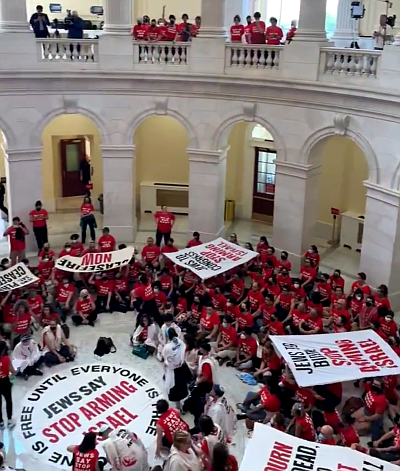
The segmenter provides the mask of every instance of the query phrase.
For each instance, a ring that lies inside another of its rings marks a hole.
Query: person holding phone
[[[30,19],[30,24],[34,32],[36,38],[46,38],[51,37],[48,30],[48,26],[50,26],[50,22],[47,14],[43,13],[43,6],[39,4],[36,8],[36,13],[33,14]]]

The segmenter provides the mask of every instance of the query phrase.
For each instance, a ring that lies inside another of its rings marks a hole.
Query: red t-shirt
[[[323,322],[322,318],[319,317],[315,319],[312,319],[310,315],[307,315],[306,321],[309,328],[312,331],[318,328],[317,334],[318,333],[323,333]]]
[[[322,299],[326,299],[330,300],[332,293],[332,288],[330,284],[328,283],[323,282],[319,282],[317,285],[318,290],[321,295]]]
[[[267,44],[272,45],[279,45],[280,41],[283,37],[283,32],[281,28],[277,26],[272,26],[271,24],[266,30],[266,36]]]
[[[304,283],[307,279],[311,277],[311,281],[309,282],[314,282],[316,277],[316,272],[317,274],[316,268],[311,267],[307,267],[303,265],[300,270],[300,277],[302,282]]]
[[[217,294],[214,289],[210,289],[209,292],[214,309],[221,311],[225,308],[225,305],[227,301],[225,296],[221,293],[222,294]]]
[[[112,280],[104,280],[100,279],[95,281],[95,285],[97,292],[98,296],[108,296],[108,294],[113,292],[114,290],[114,284]]]
[[[86,453],[79,452],[79,446],[76,446],[73,453],[74,455],[74,464],[73,471],[95,471],[99,456],[99,452],[95,449]]]
[[[243,281],[241,280],[234,279],[231,283],[231,290],[230,295],[236,300],[237,300],[242,296],[244,287],[245,286]]]
[[[177,34],[178,28],[176,24],[172,24],[168,23],[165,26],[165,40],[167,41],[171,41],[175,40]]]
[[[360,439],[358,434],[355,429],[352,425],[350,425],[340,430],[340,436],[344,446],[349,447],[351,447],[352,444],[356,444],[360,443]]]
[[[284,330],[283,323],[277,320],[273,322],[270,322],[269,327],[269,334],[272,335],[283,335],[285,334]]]
[[[4,356],[0,357],[0,379],[2,379],[8,377],[9,377],[10,371],[11,362],[9,357],[7,356]]]
[[[161,291],[159,291],[158,294],[155,294],[155,298],[154,298],[158,308],[160,309],[161,308],[165,305],[166,301],[166,294]],[[183,312],[182,310],[181,312]],[[184,312],[186,312],[185,310]]]
[[[11,251],[17,251],[19,252],[25,250],[26,246],[25,238],[25,234],[21,228],[23,235],[23,240],[16,239],[16,234],[17,228],[15,227],[10,227],[6,230],[6,234],[9,235],[10,239],[10,245]]]
[[[221,336],[223,343],[226,345],[233,343],[233,346],[236,346],[238,337],[236,329],[232,326],[230,326],[226,328],[222,326],[220,328]]]
[[[172,213],[164,211],[157,211],[154,215],[157,221],[157,230],[162,233],[171,233],[172,229],[172,225],[175,220],[175,216]]]
[[[142,250],[142,257],[145,262],[150,262],[150,263],[157,259],[160,255],[160,248],[154,244],[150,246],[146,245]]]
[[[200,240],[191,239],[188,243],[187,246],[189,248],[195,247],[203,244],[202,243]]]
[[[294,298],[290,293],[286,297],[282,292],[279,296],[279,303],[282,309],[288,311],[290,310],[292,301]]]
[[[292,322],[295,327],[298,327],[301,321],[307,319],[308,315],[306,312],[300,312],[298,309],[294,309],[292,313]]]
[[[335,287],[340,287],[344,289],[345,284],[345,280],[341,277],[335,278],[332,274],[329,279],[330,279],[332,290],[334,290],[337,288]]]
[[[86,203],[85,203],[81,205],[81,212],[82,216],[86,216],[89,214],[94,212],[94,208],[92,204]]]
[[[71,250],[69,253],[70,256],[75,257],[79,257],[83,254],[84,250],[84,245],[80,242],[76,242],[78,243],[71,244]]]
[[[187,302],[186,298],[182,297],[179,297],[176,306],[176,314],[186,313],[187,311]]]
[[[30,211],[29,216],[33,218],[32,226],[35,227],[45,227],[46,225],[46,219],[48,215],[48,212],[44,209],[39,210],[41,211],[34,210]]]
[[[150,26],[147,31],[147,39],[151,41],[153,41],[157,40],[159,36],[161,36],[160,28],[156,26],[157,27],[152,27]]]
[[[151,283],[149,283],[145,286],[144,287],[142,299],[144,301],[149,301],[155,297],[153,288],[152,287]]]
[[[49,260],[51,261],[41,261],[38,265],[37,270],[38,268],[39,276],[44,280],[48,280],[50,277],[55,264],[54,260]]]
[[[264,325],[269,325],[271,315],[276,312],[276,309],[274,305],[269,306],[268,307],[266,303],[264,303],[260,306],[262,319]]]
[[[235,24],[230,27],[230,34],[231,42],[242,42],[242,38],[244,34],[244,31],[245,29],[243,25],[237,25]]]
[[[302,428],[302,430],[300,438],[310,441],[315,441],[315,432],[313,423],[311,417],[306,413],[303,417],[297,418],[295,418],[295,425],[300,424]]]
[[[212,331],[215,325],[220,325],[220,318],[217,313],[214,310],[209,317],[208,317],[206,309],[204,308],[200,318],[200,323],[203,328],[204,329],[208,331]]]
[[[240,351],[241,354],[246,357],[250,355],[253,357],[257,355],[257,351],[258,347],[256,340],[252,337],[247,337],[244,339],[240,337],[238,343],[238,347]]]
[[[161,282],[161,287],[164,292],[169,292],[171,289],[173,285],[173,280],[171,276],[169,275],[161,275],[159,278],[160,284]]]
[[[29,331],[31,321],[31,317],[29,313],[24,314],[16,317],[15,333],[18,335],[26,333]]]
[[[373,391],[369,391],[365,396],[365,407],[370,414],[374,415],[375,413],[382,414],[384,413],[387,407],[387,400],[384,394],[378,394]]]
[[[121,276],[120,278],[114,280],[114,289],[119,293],[127,293],[128,291],[128,281],[126,277],[125,276]]]
[[[244,27],[244,31],[245,39],[247,44],[251,44],[251,38],[252,24],[249,24]]]
[[[279,412],[280,410],[281,401],[279,399],[276,395],[270,393],[267,386],[265,386],[261,389],[260,396],[260,402],[261,404],[267,412]]]
[[[375,303],[375,307],[378,308],[383,306],[390,310],[391,309],[391,305],[389,299],[386,297],[380,298],[376,293],[374,296]]]
[[[261,291],[256,291],[256,292],[251,289],[250,289],[248,293],[248,298],[250,306],[251,311],[254,312],[257,310],[264,301],[263,295],[262,295]]]
[[[147,37],[147,32],[149,28],[149,26],[147,25],[142,25],[136,25],[133,27],[133,31],[132,33],[135,39],[138,40],[145,40]]]
[[[335,433],[339,433],[340,430],[339,425],[342,421],[340,416],[337,410],[336,409],[332,412],[327,412],[323,411],[324,421],[325,419],[325,424],[331,426],[335,432]]]
[[[50,325],[50,324],[52,320],[56,320],[58,323],[59,318],[58,314],[53,312],[52,311],[49,315],[43,314],[41,318],[41,322],[44,327]]]
[[[174,435],[178,431],[188,431],[188,427],[187,423],[182,420],[180,416],[179,412],[171,408],[164,413],[159,417],[157,424],[162,428],[164,435],[168,442],[172,444]]]
[[[345,316],[345,317],[347,320],[346,325],[345,323],[346,330],[350,331],[351,329],[351,321],[350,316],[347,310],[340,310],[337,308],[333,308],[332,311],[332,316],[335,324],[339,321],[340,317],[341,316]]]
[[[91,296],[90,295],[88,299],[82,299],[84,300],[79,299],[76,303],[76,306],[75,311],[85,317],[89,315],[93,312],[92,301],[93,301]]]
[[[63,284],[59,284],[57,287],[57,300],[61,303],[65,303],[67,300],[70,293],[74,293],[75,292],[75,288],[73,284],[69,282],[68,286],[64,286]]]
[[[385,395],[387,399],[393,403],[397,403],[398,399],[396,394],[396,390],[398,379],[398,375],[389,375],[391,376],[386,376],[383,378],[384,392]]]
[[[242,312],[240,310],[237,318],[239,326],[239,328],[243,330],[246,327],[253,327],[254,323],[254,320],[252,315],[248,312]]]
[[[41,305],[42,307],[44,302],[43,299],[40,295],[36,294],[37,295],[33,299],[29,296],[27,299],[28,305],[29,303],[30,308],[34,315],[38,316],[42,313]]]
[[[104,235],[99,238],[98,243],[101,252],[110,252],[115,250],[115,247],[116,243],[115,238],[111,235],[104,236]]]
[[[159,25],[158,27],[159,33],[161,37],[160,36],[160,41],[165,41],[166,30],[166,26],[164,25]]]
[[[259,26],[262,32],[260,33],[256,22],[254,22],[250,25],[251,27],[250,31],[251,35],[251,44],[265,44],[265,38],[266,40],[265,31],[266,27],[265,22],[261,21],[258,22]]]
[[[174,246],[164,245],[161,249],[161,254],[174,253],[180,250],[178,248]],[[164,258],[165,267],[169,268],[171,270],[173,267],[174,263],[166,256]]]
[[[361,289],[362,292],[363,290],[364,295],[368,296],[371,295],[371,287],[370,289],[369,285],[365,284],[363,286],[359,286],[358,281],[355,281],[352,285],[352,292],[353,292],[357,289]]]
[[[300,402],[303,403],[305,409],[308,409],[313,407],[315,402],[315,397],[311,391],[307,389],[303,388],[298,388],[296,392],[295,397],[296,402]]]
[[[389,337],[393,337],[396,335],[398,327],[396,323],[393,319],[389,322],[386,321],[384,317],[381,317],[378,322],[379,324],[379,328],[377,332],[382,338],[386,339]]]

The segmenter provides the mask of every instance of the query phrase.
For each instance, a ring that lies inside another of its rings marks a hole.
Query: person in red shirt
[[[50,257],[51,259],[55,259],[55,251],[50,248],[50,246],[49,242],[47,242],[43,244],[43,248],[42,249],[39,253],[38,255],[39,257],[39,261],[43,259],[46,256]]]
[[[303,289],[305,290],[307,294],[313,289],[316,278],[317,272],[316,268],[312,266],[312,262],[310,258],[305,258],[304,263],[301,267],[300,272],[300,277]]]
[[[169,22],[166,23],[165,28],[166,28],[165,33],[165,41],[174,42],[176,42],[178,38],[179,33],[178,28],[176,24],[176,17],[173,15],[169,15]]]
[[[236,356],[236,349],[238,337],[237,331],[233,325],[234,320],[229,316],[224,316],[222,324],[221,324],[216,342],[211,345],[213,349],[216,354],[216,358],[221,366],[227,358],[228,359],[233,360]]]
[[[238,408],[243,412],[237,415],[237,419],[240,420],[247,418],[256,421],[263,421],[263,423],[268,423],[274,414],[280,411],[281,402],[279,398],[279,388],[271,378],[267,378],[265,382],[265,386],[257,392],[248,392],[242,404],[238,404]]]
[[[161,211],[157,211],[154,215],[157,227],[156,236],[156,244],[159,248],[164,237],[164,243],[167,244],[168,240],[171,236],[172,229],[174,225],[175,221],[175,216],[170,212],[166,206],[161,206]]]
[[[360,272],[357,277],[357,281],[355,281],[352,285],[350,294],[351,294],[357,289],[361,289],[365,296],[367,296],[371,295],[371,289],[369,285],[367,284],[366,279],[366,274],[362,272]]]
[[[154,268],[158,268],[160,265],[160,253],[161,255],[160,247],[154,244],[154,240],[151,236],[147,240],[147,245],[143,248],[141,253],[142,257],[144,263],[150,263],[152,264]]]
[[[256,340],[252,336],[252,328],[246,327],[239,337],[236,358],[236,363],[228,362],[226,366],[234,366],[240,370],[251,369],[253,366],[253,360],[257,355],[258,345]]]
[[[297,29],[297,22],[296,20],[292,20],[290,29],[287,33],[286,38],[286,42],[288,45],[292,41],[295,36]]]
[[[195,23],[196,24],[192,25],[191,32],[192,37],[197,37],[201,27],[201,16],[196,16],[195,19]]]
[[[102,235],[99,239],[98,241],[98,245],[100,252],[110,252],[115,250],[116,242],[115,238],[110,234],[110,230],[108,227],[104,227],[102,231]]]
[[[251,23],[250,38],[251,44],[265,44],[266,40],[265,33],[266,26],[264,21],[261,21],[261,15],[258,11],[254,14],[254,18],[255,22]]]
[[[315,245],[311,245],[310,247],[304,255],[304,259],[309,258],[311,261],[312,262],[312,266],[317,268],[318,269],[320,262],[320,257],[317,246]]]
[[[345,281],[343,277],[341,275],[341,271],[338,269],[336,269],[330,277],[329,280],[330,283],[332,288],[332,291],[335,291],[338,286],[342,288],[343,292],[344,291]]]
[[[351,318],[346,305],[346,300],[344,299],[339,299],[336,304],[335,307],[333,307],[331,311],[332,315],[332,319],[331,320],[333,324],[340,324],[341,323],[340,318],[342,315],[346,317],[347,321],[345,326],[348,332],[349,331],[351,330]]]
[[[15,336],[13,340],[13,348],[15,348],[16,344],[19,343],[21,336],[25,334],[29,334],[31,329],[31,316],[29,304],[24,300],[20,299],[20,300],[16,302],[14,307],[15,317],[13,326],[12,331]]]
[[[360,438],[358,434],[353,425],[355,420],[352,416],[348,415],[341,417],[341,423],[338,427],[338,433],[340,437],[341,444],[346,447],[352,447],[353,444],[360,444]]]
[[[157,421],[156,429],[157,433],[156,450],[155,457],[161,457],[161,453],[163,449],[166,451],[170,449],[173,443],[174,434],[178,431],[188,431],[189,429],[188,425],[185,421],[181,419],[179,411],[169,407],[169,403],[164,399],[159,399],[156,404],[156,409],[159,415],[160,415]]]
[[[132,34],[135,40],[139,41],[143,41],[147,39],[147,34],[149,27],[149,25],[145,24],[143,24],[143,18],[138,18],[137,20],[137,24],[133,27]]]
[[[247,306],[245,303],[241,303],[236,319],[236,330],[239,332],[243,331],[246,327],[248,327],[252,328],[254,324],[254,319],[252,314],[248,311]]]
[[[86,289],[82,289],[80,295],[75,306],[75,313],[71,317],[72,322],[77,326],[82,324],[85,325],[89,325],[93,327],[96,320],[97,319],[96,306],[93,298]]]
[[[394,320],[394,315],[393,311],[387,310],[385,317],[380,317],[378,321],[378,325],[377,334],[385,340],[387,341],[391,338],[395,337],[398,330],[397,324]]]
[[[329,275],[324,273],[322,273],[317,281],[317,287],[319,294],[320,292],[321,299],[321,303],[323,307],[329,307],[331,303],[332,289],[331,285],[329,282]]]
[[[278,379],[280,375],[282,365],[281,360],[278,356],[271,342],[266,342],[263,346],[261,358],[261,362],[260,367],[256,369],[253,375],[259,381],[264,383],[268,377],[272,377]]]
[[[363,308],[364,303],[363,301],[364,297],[363,292],[359,289],[357,289],[353,294],[353,295],[348,298],[348,304],[349,310],[353,319],[353,322],[357,325],[355,326],[359,325],[359,315]]]
[[[45,255],[40,261],[37,267],[38,272],[41,283],[42,284],[43,284],[50,279],[54,269],[55,263],[54,259],[49,255]]]
[[[306,297],[306,293],[304,289],[301,285],[301,283],[300,279],[294,279],[291,288],[291,290],[295,298],[295,304],[299,302],[304,302]]]
[[[390,302],[388,298],[388,289],[386,285],[382,284],[377,289],[376,293],[374,294],[375,306],[378,308],[383,306],[390,310],[391,308]]]
[[[87,227],[89,226],[91,240],[94,241],[96,238],[95,228],[97,227],[95,218],[94,213],[94,207],[89,196],[86,196],[83,201],[81,208],[81,214],[80,212],[81,220],[81,225],[82,243],[85,244],[86,240]]]
[[[238,471],[239,466],[237,461],[235,457],[229,453],[228,446],[224,443],[218,441],[213,448],[210,465],[207,469],[207,471]]]
[[[276,313],[274,313],[271,317],[269,326],[268,331],[269,335],[283,335],[285,334],[283,322],[279,321],[279,320]]]
[[[250,307],[250,311],[253,315],[256,312],[263,303],[264,299],[262,294],[259,288],[259,284],[255,282],[256,283],[252,283],[252,286],[248,293],[248,294],[246,298],[243,302],[245,305],[248,301]]]
[[[174,245],[174,239],[170,237],[167,241],[165,245],[161,248],[161,252],[164,264],[168,269],[172,269],[173,267],[173,262],[164,254],[170,253],[174,253],[180,250]]]
[[[215,340],[219,331],[220,319],[218,315],[210,304],[204,308],[200,318],[200,321],[198,337],[205,340]]]
[[[297,308],[296,308],[291,311],[291,315],[290,330],[291,334],[297,335],[300,334],[299,327],[300,323],[308,318],[308,316],[305,303],[302,302],[298,304]]]
[[[303,404],[299,403],[295,403],[292,409],[292,414],[293,418],[290,425],[287,427],[289,428],[291,424],[295,424],[295,437],[310,441],[315,441],[315,432],[313,422],[310,416],[305,412]]]
[[[279,45],[283,37],[283,32],[281,28],[277,26],[277,20],[275,17],[271,17],[270,20],[270,26],[266,29],[265,33],[266,41],[268,45]]]
[[[40,321],[43,311],[44,302],[42,297],[34,291],[30,291],[27,300],[30,310],[33,315],[37,320],[38,321]]]
[[[189,20],[188,14],[184,13],[181,18],[182,18],[182,22],[177,26],[179,36],[178,37],[179,41],[184,42],[188,42],[190,38],[191,34],[192,25],[190,24],[188,20]]]
[[[67,254],[73,257],[81,257],[84,251],[84,246],[82,242],[79,242],[79,235],[77,234],[72,234],[70,238],[71,242],[71,251]]]
[[[6,403],[6,407],[8,423],[7,424],[9,429],[14,428],[15,424],[14,420],[12,418],[13,412],[12,389],[12,385],[10,379],[10,373],[16,373],[11,363],[11,361],[8,355],[8,347],[5,341],[1,340],[0,343],[0,388],[1,394],[4,398]],[[3,416],[2,408],[0,408],[0,429],[4,429],[5,427]]]
[[[245,285],[242,273],[238,272],[233,275],[233,276],[230,283],[230,297],[234,299],[235,302],[240,302],[243,297],[245,288]]]
[[[326,445],[335,446],[336,442],[334,436],[334,431],[332,427],[328,425],[323,425],[325,426],[322,426],[320,431],[318,435],[318,443],[324,444]]]
[[[72,307],[72,300],[75,292],[75,288],[74,284],[70,282],[68,275],[64,275],[61,283],[56,282],[56,309],[64,323],[67,315],[69,313]]]
[[[197,231],[193,232],[193,238],[188,242],[187,247],[188,248],[195,247],[201,245],[202,245],[202,243],[200,239],[200,235]]]
[[[242,39],[244,34],[244,27],[241,23],[241,19],[239,15],[235,15],[234,19],[234,23],[230,28],[230,41],[233,43],[242,43]]]
[[[95,285],[97,293],[96,302],[95,301],[97,315],[98,314],[105,311],[112,312],[112,298],[114,290],[114,281],[108,278],[106,271],[101,274],[97,273],[92,274],[89,280],[89,284]]]
[[[29,231],[26,227],[21,221],[19,217],[14,217],[12,221],[12,226],[8,227],[3,234],[4,238],[5,237],[9,236],[10,246],[10,254],[11,264],[14,265],[18,262],[21,262],[26,256],[25,252],[26,250],[26,245],[25,236],[29,235]]]
[[[44,244],[48,242],[48,232],[47,228],[48,212],[42,207],[42,203],[39,199],[35,204],[35,210],[30,211],[29,215],[33,228],[34,233],[39,251],[42,249]]]
[[[76,445],[68,446],[67,451],[73,454],[74,459],[73,460],[74,464],[73,465],[72,471],[101,471],[98,462],[99,457],[99,453],[96,448],[97,433],[92,432],[85,433],[81,444],[77,446]]]
[[[118,312],[126,312],[128,308],[129,302],[129,293],[128,280],[126,276],[124,275],[122,271],[117,271],[115,274],[114,287],[114,291],[115,299],[118,304]]]
[[[60,323],[60,319],[58,314],[52,310],[52,306],[49,304],[45,304],[43,308],[43,313],[41,319],[41,323],[42,327],[46,327],[46,326],[50,325],[51,321],[54,320],[58,323]]]
[[[311,335],[314,334],[323,334],[323,322],[322,318],[318,314],[317,309],[311,309],[310,313],[306,319],[301,321],[299,325],[299,330],[301,334]]]
[[[279,319],[283,322],[288,318],[290,312],[294,309],[295,301],[294,297],[291,293],[289,285],[283,285],[281,293],[277,297],[275,301],[275,306],[276,306]]]
[[[292,280],[287,269],[288,268],[283,267],[280,271],[280,272],[277,276],[277,282],[281,290],[284,285],[288,285],[290,290],[290,286],[292,285]]]

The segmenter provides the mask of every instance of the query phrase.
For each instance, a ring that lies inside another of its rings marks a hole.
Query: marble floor
[[[86,326],[71,327],[71,342],[77,347],[78,353],[75,364],[80,365],[96,363],[93,353],[98,337],[111,335],[117,347],[117,352],[101,361],[106,364],[127,366],[148,378],[162,390],[162,365],[153,358],[142,360],[131,355],[129,344],[129,332],[133,331],[134,317],[132,313],[123,314],[115,313],[111,315],[102,314],[94,328]],[[55,469],[69,469],[43,462],[38,453],[34,453],[22,436],[20,424],[12,431],[6,430],[0,433],[0,441],[4,442],[7,454],[8,464],[13,467],[33,471],[50,471]],[[335,268],[340,268],[349,281],[355,278],[359,260],[359,255],[346,249],[333,249],[323,240],[315,240],[322,257],[322,268],[330,273]],[[49,227],[50,243],[57,252],[73,232],[79,232],[79,215],[72,213],[50,214]],[[14,415],[16,419],[20,418],[22,408],[26,406],[25,396],[34,389],[36,384],[57,373],[61,373],[71,365],[65,364],[45,370],[45,376],[41,378],[32,377],[26,382],[18,378],[13,389]],[[272,236],[272,227],[257,222],[237,221],[227,228],[225,233],[236,232],[240,242],[251,242],[254,246],[261,235]],[[245,395],[250,389],[257,390],[242,383],[235,375],[235,370],[224,367],[219,370],[219,381],[225,388],[232,403],[242,402]],[[139,251],[146,242],[147,237],[154,234],[154,226],[152,217],[146,215],[141,219],[135,244]],[[187,217],[178,217],[175,226],[173,236],[178,247],[184,247],[187,241]],[[248,439],[244,424],[240,422],[232,450],[240,461]],[[7,256],[7,242],[3,238],[0,242],[0,256]],[[77,436],[72,433],[70,445],[81,441],[81,431]],[[150,447],[149,452],[150,461],[154,463],[154,447]],[[97,214],[98,227],[102,228],[102,216]],[[32,252],[29,256],[33,263],[37,253]],[[190,414],[184,417],[190,423]]]

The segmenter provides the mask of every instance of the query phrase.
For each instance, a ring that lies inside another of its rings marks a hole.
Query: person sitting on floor
[[[97,318],[97,313],[95,312],[96,306],[92,296],[89,294],[88,290],[84,289],[80,291],[80,296],[76,303],[75,309],[75,313],[71,317],[72,322],[77,326],[82,325],[89,325],[94,327],[94,323]]]
[[[37,368],[43,363],[44,358],[38,347],[38,344],[34,341],[30,335],[25,334],[21,337],[21,341],[15,347],[12,354],[12,364],[18,375],[22,376],[26,381],[31,375],[42,376],[43,372]]]
[[[45,351],[44,362],[47,366],[57,365],[66,361],[74,361],[75,353],[70,343],[66,338],[63,330],[56,320],[51,320],[50,325],[44,328],[42,334],[42,343]]]
[[[169,407],[169,403],[163,399],[157,401],[156,407],[158,414],[161,414],[157,422],[156,428],[157,432],[157,443],[155,456],[160,458],[164,448],[167,453],[168,453],[173,443],[174,434],[178,431],[188,431],[189,428],[186,422],[181,419],[179,411]]]
[[[153,322],[147,314],[143,314],[142,318],[139,325],[132,335],[131,340],[132,345],[144,345],[151,356],[153,355],[157,348],[159,342],[158,338],[159,330],[158,325]]]
[[[233,438],[236,431],[237,419],[233,408],[229,403],[225,395],[225,390],[218,384],[214,384],[211,392],[207,397],[204,409],[205,414],[212,418],[213,421],[220,426],[226,438],[229,439]]]

